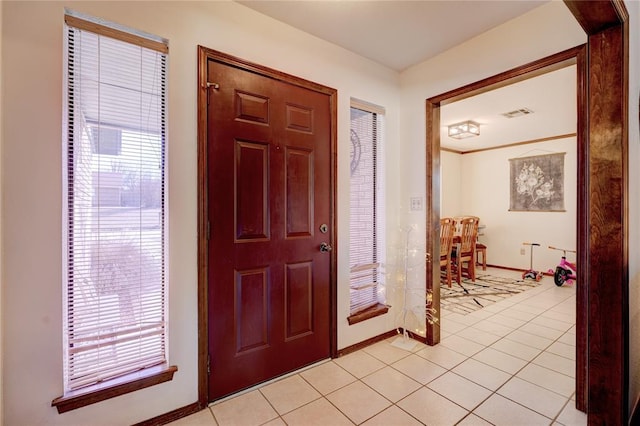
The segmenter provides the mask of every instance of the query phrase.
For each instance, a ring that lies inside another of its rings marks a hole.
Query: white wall
[[[445,151],[441,151],[440,155],[441,165],[441,181],[440,185],[441,191],[440,217],[452,217],[461,215],[463,210],[461,193],[463,189],[462,184],[462,154]]]
[[[197,44],[209,47],[338,89],[338,335],[341,348],[394,329],[395,312],[351,327],[346,322],[349,308],[348,293],[349,119],[349,98],[354,97],[386,107],[387,144],[398,145],[398,79],[397,73],[257,13],[235,2],[30,2],[3,2],[2,43],[3,82],[2,223],[4,328],[3,377],[4,425],[106,424],[132,424],[197,401],[197,109]],[[63,18],[64,6],[169,39],[169,225],[169,303],[170,362],[180,367],[173,381],[60,415],[49,404],[62,393],[62,256],[61,176],[62,142]],[[387,202],[391,207],[399,204],[399,151],[388,148],[386,159]],[[389,221],[396,225],[395,208],[388,212]]]
[[[640,395],[640,168],[636,166],[640,163],[640,140],[638,100],[640,95],[640,2],[626,0],[625,4],[630,15],[629,90],[629,166],[628,170],[629,188],[628,192],[629,208],[629,228],[628,232],[629,246],[629,347],[630,354],[629,365],[629,407],[632,411]]]
[[[480,217],[480,223],[487,226],[479,240],[487,246],[488,263],[495,265],[527,270],[531,262],[530,248],[522,245],[523,242],[536,242],[542,245],[534,249],[533,258],[533,269],[540,270],[554,269],[560,259],[561,252],[547,249],[549,245],[576,250],[577,196],[577,164],[576,137],[466,154],[454,154],[459,158],[453,158],[449,155],[442,157],[442,172],[449,174],[449,169],[457,170],[463,184],[449,188],[449,181],[443,178],[442,189],[443,194],[454,193],[458,195],[457,210],[445,204],[442,211],[451,216],[473,215]],[[566,152],[564,160],[564,198],[565,212],[509,212],[510,196],[510,168],[509,159],[521,156],[544,155],[552,152]],[[571,262],[576,260],[575,254],[568,254],[568,258]],[[520,248],[525,248],[525,256],[520,254]]]
[[[3,389],[3,351],[4,331],[3,308],[2,310],[3,302],[4,282],[2,272],[2,263],[3,261],[1,248],[0,251],[0,390]],[[2,31],[0,31],[0,99],[4,98],[2,87]],[[2,157],[3,124],[2,105],[0,101],[0,160]],[[0,396],[0,423],[2,425],[4,400]],[[0,0],[0,29],[2,26],[3,2]],[[2,240],[2,215],[0,214],[0,243]],[[0,161],[0,188],[2,188],[2,162]],[[2,211],[2,197],[0,193],[0,212]]]

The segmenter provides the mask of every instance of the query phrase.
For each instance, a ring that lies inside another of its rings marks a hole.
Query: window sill
[[[381,304],[378,304],[367,309],[350,316],[347,319],[350,326],[355,324],[387,313],[389,309],[389,306]]]
[[[133,373],[114,379],[83,389],[71,392],[52,401],[51,405],[57,408],[59,414],[102,401],[172,380],[174,373],[178,370],[177,366],[169,366],[165,365],[149,368],[139,372]]]

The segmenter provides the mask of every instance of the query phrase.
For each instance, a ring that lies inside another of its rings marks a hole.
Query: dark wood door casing
[[[577,64],[578,72],[577,86],[579,99],[582,89],[580,75],[586,72],[586,62],[583,61],[585,46],[579,46],[530,63],[482,80],[449,91],[426,100],[427,145],[426,156],[427,169],[426,173],[428,193],[426,199],[427,247],[432,247],[433,252],[439,252],[439,222],[441,181],[440,138],[440,107],[473,96],[565,67],[573,64]],[[440,309],[439,278],[429,267],[427,262],[427,292],[432,294],[432,306],[439,315]],[[440,331],[439,322],[432,324],[427,324],[427,333],[425,342],[431,346],[440,342]],[[580,140],[578,140],[578,148],[580,151]]]
[[[587,412],[589,425],[627,424],[629,416],[629,378],[628,221],[628,67],[628,14],[622,1],[564,1],[588,35],[588,44],[583,48],[572,49],[542,60],[561,63],[561,55],[569,54],[576,59],[578,67],[578,204],[577,242],[578,256],[578,276],[582,277],[577,291],[576,408]],[[539,61],[426,100],[427,144],[427,197],[426,240],[433,253],[438,252],[439,241],[434,232],[438,229],[440,172],[439,107],[445,103],[476,94],[489,84],[503,84],[511,78],[522,78],[528,73],[542,68]],[[439,311],[439,281],[427,264],[426,292],[434,294],[432,307]],[[427,323],[426,343],[432,345],[440,341],[439,326]]]
[[[208,181],[209,177],[207,143],[207,103],[210,97],[207,76],[208,63],[212,61],[270,79],[277,84],[283,83],[292,90],[306,90],[318,93],[328,99],[329,106],[328,133],[330,144],[327,148],[329,165],[329,184],[325,194],[328,203],[324,202],[322,208],[326,208],[330,211],[328,220],[329,232],[323,237],[334,246],[334,250],[322,255],[328,260],[330,281],[326,318],[329,318],[329,340],[327,344],[329,355],[333,357],[337,355],[336,314],[336,296],[335,261],[336,257],[335,242],[336,229],[335,200],[336,184],[335,180],[336,162],[336,100],[337,92],[333,89],[218,52],[199,46],[199,57],[198,166],[198,226],[199,236],[198,240],[199,284],[198,288],[199,354],[199,403],[205,407],[210,398],[208,378],[209,372],[209,349],[207,340],[210,333],[208,322],[211,295],[206,284],[211,273],[208,257],[210,248],[208,219],[210,215],[209,207],[210,195]],[[288,150],[287,154],[291,157],[293,167],[303,171],[299,166],[307,164],[309,159],[304,156],[302,151]],[[295,228],[311,216],[313,212],[300,217],[295,208],[285,213],[292,220],[291,225]],[[245,147],[248,160],[256,153],[254,145]],[[298,238],[294,235],[299,229],[287,229],[289,241],[293,241]],[[300,271],[290,271],[290,278],[301,277]],[[288,115],[295,121],[301,115],[294,111]],[[256,222],[254,217],[246,219]],[[296,126],[296,122],[288,124]],[[246,277],[251,280],[256,277]]]
[[[585,58],[586,46],[578,46],[474,83],[461,87],[426,100],[427,128],[427,146],[432,148],[427,150],[427,171],[427,183],[432,195],[427,197],[427,247],[434,246],[433,250],[439,250],[439,239],[437,234],[440,208],[439,202],[440,182],[440,146],[439,121],[440,107],[458,100],[477,95],[513,83],[575,64],[577,69],[577,106],[579,110],[586,106],[581,102],[585,97],[584,76],[588,70]],[[586,348],[587,342],[585,337],[587,333],[586,315],[579,315],[586,311],[578,309],[576,320],[577,336],[576,383],[578,407],[582,407],[586,398]],[[427,275],[426,288],[432,299],[431,307],[440,313],[440,297],[439,274]],[[586,153],[584,133],[578,132],[577,138],[578,176],[578,188],[581,188],[584,181],[584,158]],[[427,324],[426,344],[433,345],[439,343],[440,339],[439,321],[433,324]],[[578,191],[578,252],[580,256],[581,214],[585,210],[584,200],[580,200],[580,191]],[[585,286],[580,286],[578,290],[578,307],[585,302],[579,298],[586,298]]]
[[[583,123],[588,140],[585,158],[585,171],[584,202],[588,209],[582,220],[585,253],[578,259],[584,266],[579,272],[586,278],[586,294],[583,298],[585,314],[588,318],[588,342],[586,350],[588,391],[586,404],[589,425],[614,424],[627,424],[629,417],[629,350],[628,203],[628,130],[629,16],[622,0],[588,2],[565,0],[566,4],[588,36],[587,60],[589,65],[585,81],[587,87]]]

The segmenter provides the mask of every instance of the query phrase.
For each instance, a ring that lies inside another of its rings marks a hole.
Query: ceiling
[[[409,1],[345,0],[341,1],[323,0],[291,1],[269,0],[235,0],[245,6],[400,72],[411,66],[429,59],[455,46],[548,2],[549,0],[520,0],[516,1],[478,0],[465,1],[451,0],[445,1],[427,0]],[[464,152],[576,132],[576,76],[575,65],[524,81],[446,105],[441,108],[441,147]],[[474,120],[480,124],[480,137],[458,140],[447,137],[447,125],[465,120]],[[529,108],[534,113],[517,118],[507,119],[500,114],[521,108]]]
[[[575,133],[577,126],[577,117],[576,66],[572,65],[567,67],[449,104],[441,107],[440,119],[441,127],[441,146],[461,152],[471,151],[550,137]],[[448,125],[470,120],[480,123],[480,136],[463,139],[454,139],[447,136]],[[525,108],[533,112],[513,118],[507,118],[502,114]]]
[[[417,64],[548,2],[549,0],[523,0],[511,1],[481,0],[449,1],[421,0],[416,1],[396,0],[387,1],[367,0],[350,0],[342,1],[320,0],[293,1],[288,0],[236,0],[242,4],[261,13],[351,51],[400,72],[413,65]]]

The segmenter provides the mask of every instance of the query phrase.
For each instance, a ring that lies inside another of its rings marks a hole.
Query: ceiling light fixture
[[[448,136],[457,139],[461,139],[480,135],[480,125],[474,121],[469,120],[462,122],[451,125],[448,126]]]

